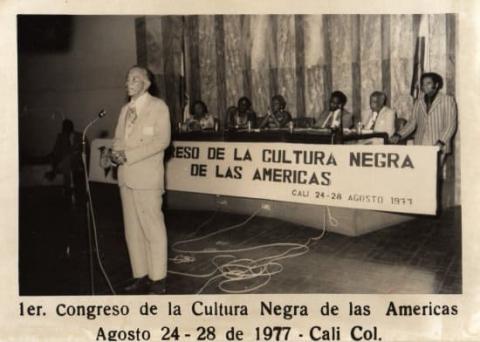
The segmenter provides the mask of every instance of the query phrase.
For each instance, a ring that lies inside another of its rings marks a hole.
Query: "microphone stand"
[[[93,257],[94,251],[98,262],[98,265],[112,294],[115,295],[116,293],[113,287],[101,260],[99,253],[99,247],[97,233],[96,222],[88,174],[86,152],[86,132],[94,123],[106,115],[106,111],[101,110],[95,119],[90,122],[84,129],[82,137],[82,159],[84,172],[86,195],[86,212],[89,246],[90,283],[91,294],[95,295],[94,280]]]
[[[93,207],[91,207],[91,201],[90,203],[91,194],[89,181],[88,176],[87,162],[86,145],[86,134],[89,128],[102,117],[98,116],[93,120],[87,124],[83,131],[82,138],[82,160],[84,172],[85,190],[86,191],[85,202],[86,215],[88,236],[89,254],[89,270],[90,290],[90,294],[93,295],[95,294],[94,281],[94,273],[93,256],[94,248],[93,250],[92,229],[92,224],[91,220],[94,219]]]

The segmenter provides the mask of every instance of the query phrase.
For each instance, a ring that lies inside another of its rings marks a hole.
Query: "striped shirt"
[[[414,105],[412,116],[406,124],[398,133],[403,138],[407,137],[416,130],[414,140],[414,145],[434,145],[441,141],[445,145],[444,152],[448,154],[451,150],[451,139],[455,131],[457,123],[457,110],[455,102],[452,96],[438,93],[435,98],[427,114],[425,99],[421,95]]]

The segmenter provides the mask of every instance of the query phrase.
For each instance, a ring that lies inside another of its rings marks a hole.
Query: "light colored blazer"
[[[451,150],[451,140],[456,129],[457,121],[457,109],[455,101],[452,96],[438,93],[435,98],[428,113],[427,114],[425,101],[423,95],[415,102],[412,115],[407,123],[398,133],[403,139],[415,131],[414,142],[415,145],[434,145],[439,141],[445,144],[443,152],[448,154]]]
[[[125,136],[125,130],[127,115],[128,104],[124,105],[120,112],[115,134],[113,145],[113,150],[124,150],[126,155],[127,160],[125,164],[119,166],[118,173],[118,180],[119,186],[127,186],[133,189],[144,190],[148,189],[155,190],[164,190],[164,151],[169,146],[171,137],[170,115],[167,105],[161,99],[154,97],[147,93],[145,99],[141,108],[137,109],[139,115],[128,137]]]
[[[383,132],[387,133],[390,138],[395,132],[395,123],[396,115],[394,110],[384,105],[380,111],[377,116],[373,129],[374,132]],[[364,126],[368,124],[373,114],[374,113],[370,113],[370,115],[363,122]]]

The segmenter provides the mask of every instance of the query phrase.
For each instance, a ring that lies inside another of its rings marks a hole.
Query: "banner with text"
[[[435,214],[437,202],[437,148],[432,146],[358,145],[324,145],[280,143],[217,142],[197,141],[173,141],[173,154],[167,163],[166,182],[167,190],[212,194],[354,208],[421,214]],[[116,169],[112,167],[108,161],[108,152],[111,147],[111,139],[97,139],[92,142],[90,165],[90,177],[92,181],[116,183]]]
[[[173,156],[167,164],[167,190],[173,190],[293,202],[422,214],[436,214],[437,147],[428,146],[352,145],[324,145],[277,143],[217,142],[197,142],[175,141]]]

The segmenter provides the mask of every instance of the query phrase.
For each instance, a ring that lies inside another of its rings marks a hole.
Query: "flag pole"
[[[186,40],[187,24],[186,17],[182,15],[182,25],[183,23],[182,32],[182,42],[181,63],[180,74],[182,87],[181,88],[181,92],[180,96],[181,96],[180,102],[183,110],[182,115],[182,123],[189,117],[189,97],[188,93],[189,81],[189,72],[187,63],[188,57],[188,48]]]

